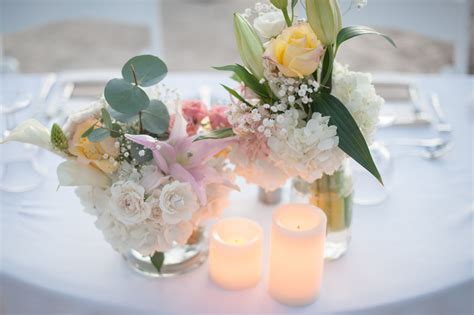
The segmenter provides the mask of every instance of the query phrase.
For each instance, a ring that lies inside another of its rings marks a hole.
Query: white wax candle
[[[327,218],[323,211],[315,206],[304,204],[287,204],[278,208],[273,212],[270,244],[269,277],[268,289],[271,296],[282,303],[296,306],[309,304],[315,301],[320,292],[323,268],[324,248]]]
[[[243,218],[225,218],[213,225],[211,233],[209,249],[209,270],[211,279],[217,284],[225,289],[236,290],[254,287],[260,280],[262,269],[262,248],[263,230],[259,224],[251,220]]]

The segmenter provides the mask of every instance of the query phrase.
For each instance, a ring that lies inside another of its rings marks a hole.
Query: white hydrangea
[[[113,216],[108,212],[104,212],[99,215],[95,223],[95,225],[103,234],[105,240],[117,251],[121,253],[125,253],[131,249],[129,242],[130,237],[129,230],[126,225],[119,221]]]
[[[348,67],[335,63],[333,74],[333,85],[332,94],[336,97],[348,108],[361,130],[368,144],[372,142],[378,119],[381,106],[384,104],[384,99],[378,95],[372,82],[372,76],[367,73],[349,71]]]
[[[110,207],[110,189],[105,189],[100,187],[90,186],[80,186],[75,189],[76,196],[78,196],[81,204],[84,208],[84,211],[89,214],[98,216],[105,211],[108,211]]]
[[[268,139],[268,145],[272,153],[270,157],[278,167],[284,170],[287,175],[291,177],[298,176],[306,181],[311,182],[319,178],[324,174],[331,174],[339,168],[345,157],[344,153],[338,148],[339,139],[337,135],[337,127],[328,125],[329,121],[329,117],[324,117],[319,113],[314,113],[309,121],[304,126],[300,126],[301,124],[295,116],[296,110],[290,110],[284,126],[286,131],[286,135],[278,133]]]

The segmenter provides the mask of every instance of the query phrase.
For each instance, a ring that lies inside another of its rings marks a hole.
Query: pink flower
[[[166,141],[161,141],[147,135],[134,135],[126,134],[127,138],[149,149],[153,152],[154,159],[157,165],[164,174],[172,176],[176,180],[189,183],[192,187],[202,205],[206,205],[207,201],[206,190],[206,186],[210,184],[222,184],[237,189],[230,181],[223,177],[211,166],[207,164],[210,159],[222,150],[235,141],[235,137],[220,139],[211,139],[195,141],[195,137],[188,136],[186,132],[186,122],[179,112],[177,112],[174,125],[171,130],[169,139]]]
[[[183,116],[187,123],[186,131],[188,135],[195,135],[200,127],[201,122],[208,114],[206,107],[201,101],[197,100],[186,100],[182,102],[182,112]],[[172,115],[170,122],[170,131],[173,127],[175,119],[175,115]]]
[[[218,105],[219,106],[215,106],[210,110],[209,114],[209,118],[212,130],[223,128],[231,128],[232,126],[229,122],[227,118],[227,116],[228,106]]]

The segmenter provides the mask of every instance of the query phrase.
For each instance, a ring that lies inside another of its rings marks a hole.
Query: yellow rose
[[[92,142],[87,139],[87,137],[81,137],[84,132],[98,121],[94,118],[90,118],[77,125],[75,130],[69,140],[69,152],[73,155],[77,157],[78,162],[94,166],[108,174],[113,173],[118,167],[118,163],[114,163],[114,160],[110,161],[110,157],[114,158],[119,154],[119,150],[115,146],[115,139],[109,137],[100,142]]]
[[[271,41],[265,52],[264,56],[272,60],[283,74],[288,77],[298,77],[302,78],[303,76],[310,75],[315,72],[320,62],[321,57],[324,52],[324,48],[311,28],[308,23],[302,23],[285,29],[281,34]]]

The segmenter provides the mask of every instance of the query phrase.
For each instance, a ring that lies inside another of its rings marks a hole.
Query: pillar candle
[[[236,290],[254,287],[260,280],[262,269],[262,248],[263,230],[259,224],[251,220],[243,218],[227,218],[221,220],[212,226],[209,249],[209,273],[212,280],[221,287],[231,290]]]
[[[281,303],[297,306],[309,304],[315,301],[319,295],[321,284],[323,268],[324,248],[327,218],[322,210],[314,206],[306,204],[286,204],[273,211],[270,243],[269,276],[268,290],[271,296]]]

